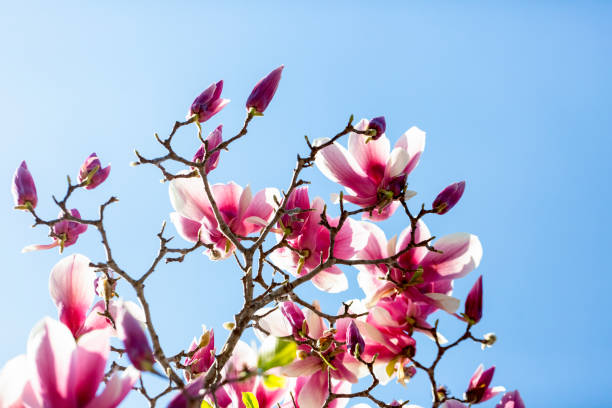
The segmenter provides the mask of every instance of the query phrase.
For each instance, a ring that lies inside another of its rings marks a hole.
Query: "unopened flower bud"
[[[61,249],[75,244],[80,234],[84,233],[87,229],[87,225],[75,221],[67,220],[62,220],[53,226],[53,233],[59,237],[59,243]],[[80,219],[81,217],[79,211],[76,209],[71,209],[70,212],[73,217]],[[64,215],[61,212],[60,217]]]
[[[208,151],[214,150],[222,141],[222,131],[223,125],[219,125],[214,131],[212,131],[206,139],[207,143]],[[206,174],[213,170],[217,167],[219,161],[220,151],[215,151],[209,158],[205,166],[205,170]],[[206,148],[205,144],[202,144],[195,154],[192,160],[194,162],[202,162],[205,158]]]
[[[305,337],[308,333],[308,325],[302,310],[298,307],[291,301],[286,301],[281,303],[280,308],[281,312],[288,321],[292,328],[293,334],[296,337],[301,338]]]
[[[464,315],[470,324],[474,324],[478,323],[482,317],[482,306],[483,298],[482,277],[481,275],[473,286],[468,295],[465,304],[465,311]]]
[[[205,122],[225,107],[230,101],[226,99],[221,98],[221,94],[223,87],[223,80],[212,84],[195,99],[192,104],[187,115],[187,119],[190,119],[197,114],[197,120],[200,122]]]
[[[441,192],[437,196],[432,205],[432,207],[436,213],[440,214],[444,214],[454,207],[460,199],[463,194],[465,187],[465,180],[460,182],[454,183],[448,186]]]
[[[358,358],[365,348],[365,342],[354,320],[351,320],[347,328],[346,335],[346,343],[348,351],[353,355]]]
[[[486,341],[480,345],[483,351],[485,348],[493,346],[497,340],[497,336],[493,333],[488,333],[483,336],[483,339]]]
[[[106,301],[108,302],[112,297],[116,296],[115,290],[117,282],[116,279],[109,279],[107,275],[103,275],[96,278],[94,282],[94,286],[97,294]]]
[[[223,328],[229,331],[233,330],[235,326],[235,323],[233,322],[224,322],[222,326]]]
[[[369,139],[376,140],[382,136],[385,132],[386,128],[386,122],[384,116],[379,116],[381,117],[376,117],[370,120],[368,127],[368,130],[372,130],[372,134]]]
[[[14,198],[15,206],[19,209],[27,209],[28,207],[35,208],[37,204],[37,193],[33,178],[27,167],[26,162],[22,160],[22,162],[15,172],[12,183],[12,193]]]
[[[496,406],[496,408],[525,408],[525,404],[517,389],[506,393],[502,398],[500,402]]]
[[[92,153],[85,161],[81,167],[78,177],[79,184],[84,183],[84,187],[89,190],[93,189],[105,181],[109,174],[111,169],[110,165],[104,168],[101,167],[101,163],[96,153]]]
[[[267,76],[263,78],[256,84],[248,98],[246,104],[247,111],[253,109],[255,114],[263,114],[263,113],[271,101],[278,87],[284,65],[281,66],[272,71]]]
[[[141,371],[152,371],[155,360],[154,356],[146,335],[140,322],[125,307],[120,310],[117,320],[118,337],[123,341],[125,349],[129,359],[136,368]]]

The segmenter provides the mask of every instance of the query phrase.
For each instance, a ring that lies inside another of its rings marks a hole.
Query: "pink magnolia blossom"
[[[522,399],[518,390],[514,390],[506,393],[502,398],[500,402],[496,406],[496,408],[525,408],[525,405]]]
[[[272,71],[265,77],[260,80],[255,86],[248,98],[246,104],[246,110],[254,109],[257,114],[263,114],[263,113],[271,101],[278,87],[284,67],[282,64],[281,66]]]
[[[204,161],[206,150],[206,146],[209,152],[213,150],[222,142],[222,131],[223,125],[219,125],[214,131],[212,131],[206,139],[207,145],[203,143],[196,152],[192,160],[194,162],[200,162]],[[210,172],[216,168],[219,162],[220,150],[218,150],[211,155],[208,160],[204,168],[206,174],[210,173]]]
[[[65,219],[55,224],[52,228],[53,232],[56,236],[53,237],[53,242],[49,244],[37,244],[28,246],[22,249],[22,252],[28,252],[45,249],[50,249],[59,246],[60,248],[60,252],[62,252],[64,248],[72,245],[76,243],[80,234],[84,233],[87,229],[87,225],[74,221]],[[81,217],[79,212],[76,208],[69,211],[73,217],[80,219]],[[60,212],[59,217],[63,217],[63,212]]]
[[[183,365],[188,366],[191,370],[185,370],[185,374],[188,381],[207,371],[212,365],[215,359],[214,336],[214,330],[207,331],[203,326],[203,333],[198,340],[194,338],[188,350],[188,353],[194,353],[189,357],[187,357],[183,363]]]
[[[305,312],[308,329],[308,337],[318,340],[320,353],[316,352],[307,344],[298,345],[298,359],[281,369],[282,374],[291,377],[299,377],[298,381],[303,381],[303,392],[297,398],[297,403],[300,408],[320,408],[328,395],[328,368],[332,379],[341,382],[356,383],[360,377],[368,373],[364,365],[350,355],[345,346],[338,346],[333,340],[340,342],[346,342],[346,335],[350,319],[340,319],[337,323],[336,331],[329,330],[325,325],[323,319],[308,308]],[[272,327],[272,335],[282,334],[282,328],[271,321],[268,327]],[[270,314],[268,320],[274,319],[279,315]],[[313,306],[320,310],[318,302],[314,302]],[[275,332],[275,328],[281,329],[280,333]]]
[[[200,178],[178,178],[171,181],[169,190],[171,202],[176,212],[170,215],[171,219],[180,235],[185,239],[192,242],[200,241],[206,244],[212,244],[214,248],[206,252],[212,260],[224,259],[230,256],[235,248],[227,238],[220,230],[211,205],[205,193],[203,182]],[[234,234],[245,236],[260,231],[267,222],[273,217],[275,207],[274,196],[281,197],[275,188],[266,188],[253,196],[249,187],[243,188],[233,182],[226,184],[216,184],[210,187],[222,217]]]
[[[471,403],[478,403],[487,401],[499,393],[505,391],[504,386],[497,386],[490,388],[489,386],[494,375],[495,367],[493,366],[486,370],[484,368],[482,364],[481,364],[474,373],[471,379],[467,390],[465,394],[465,399]]]
[[[364,217],[376,220],[382,220],[392,216],[399,204],[393,199],[398,197],[406,184],[407,176],[417,165],[425,144],[425,133],[416,127],[413,127],[402,135],[395,145],[394,149],[390,153],[390,142],[384,134],[376,140],[371,140],[366,143],[366,136],[355,133],[349,134],[348,151],[336,142],[320,151],[316,157],[315,163],[322,173],[331,180],[344,186],[349,194],[344,195],[344,199],[361,207],[377,206],[370,216],[364,214]],[[358,130],[366,130],[369,126],[369,121],[363,119],[354,127]],[[318,139],[314,144],[321,145],[330,139]]]
[[[479,265],[482,255],[482,247],[477,236],[465,233],[456,233],[439,238],[433,246],[442,253],[429,251],[426,247],[417,247],[402,253],[397,262],[405,270],[394,268],[388,269],[387,265],[360,265],[356,267],[360,270],[358,277],[359,284],[366,294],[368,305],[373,307],[380,298],[400,293],[414,301],[431,305],[428,315],[437,309],[442,309],[453,314],[459,306],[459,300],[451,297],[453,280],[464,276]],[[406,228],[397,239],[387,240],[383,231],[374,224],[364,222],[364,227],[370,231],[368,243],[358,255],[359,259],[380,259],[397,254],[409,245],[411,238],[411,227]],[[420,221],[415,232],[415,239],[417,243],[427,239],[431,236],[425,224]],[[388,271],[391,280],[386,279]]]
[[[271,257],[277,266],[290,272],[295,276],[301,276],[307,274],[328,258],[330,246],[330,231],[320,223],[324,205],[323,200],[317,197],[309,206],[311,211],[298,213],[299,217],[293,222],[287,223],[291,227],[293,239],[288,239],[287,245],[278,249],[272,253]],[[367,236],[359,224],[361,223],[348,218],[336,235],[333,255],[338,258],[345,259],[350,259],[366,245]],[[334,265],[317,273],[311,280],[316,287],[324,291],[334,293],[345,291],[348,287],[347,278],[338,266]],[[307,190],[303,189],[298,189],[293,192],[300,199],[294,199],[290,196],[288,204],[292,202],[297,206],[294,208],[286,207],[287,211],[302,209],[308,201]],[[337,226],[339,218],[327,218],[330,226]],[[278,239],[282,239],[282,234],[277,234]],[[292,231],[299,231],[296,236]]]
[[[320,392],[323,389],[328,389],[328,379],[325,371],[321,371],[310,377],[298,377],[292,390],[295,401],[295,406],[292,400],[282,404],[282,408],[319,408],[323,406],[327,395]],[[352,384],[345,381],[339,381],[332,379],[332,392],[339,394],[350,393]],[[344,408],[348,403],[348,399],[339,398],[334,400],[327,406],[330,408]],[[321,399],[322,394],[324,398]]]
[[[223,80],[220,81],[212,84],[195,99],[192,104],[187,115],[187,119],[189,119],[196,115],[199,122],[205,122],[225,107],[231,100],[221,98],[221,94],[223,87]]]
[[[303,334],[308,333],[308,327],[306,319],[301,309],[296,306],[293,302],[289,301],[285,301],[280,304],[280,309],[284,316],[292,327],[293,335],[297,338],[301,338]]]
[[[110,352],[108,332],[104,330],[95,330],[84,335],[76,342],[70,331],[64,324],[46,317],[33,328],[28,341],[27,357],[21,356],[8,362],[0,375],[2,379],[11,377],[11,383],[15,388],[0,386],[0,406],[37,408],[48,407],[83,408],[114,408],[123,400],[139,377],[139,372],[132,367],[122,371],[116,371],[111,377],[102,391],[98,393],[99,386],[103,382],[107,359]],[[12,405],[3,405],[10,401]]]
[[[27,208],[28,203],[33,208],[35,209],[38,201],[36,187],[32,176],[28,169],[25,161],[22,162],[16,171],[13,178],[11,187],[15,205],[18,207]]]
[[[105,181],[110,174],[111,166],[109,165],[103,169],[99,159],[96,153],[92,153],[85,161],[82,166],[79,173],[78,178],[79,183],[89,180],[88,184],[84,186],[85,189],[90,190],[95,188]]]

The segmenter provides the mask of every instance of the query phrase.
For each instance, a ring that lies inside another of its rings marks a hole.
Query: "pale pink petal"
[[[252,217],[256,217],[262,220],[266,223],[271,219],[277,206],[275,203],[274,198],[276,196],[280,203],[280,194],[276,188],[265,188],[257,193],[253,198],[243,216],[245,220]],[[245,235],[259,230],[261,226],[254,223],[248,223],[245,226],[246,230]]]
[[[401,148],[395,148],[391,153],[385,168],[385,176],[387,179],[391,179],[404,173],[404,170],[410,161],[410,157],[407,151]]]
[[[226,184],[216,184],[211,187],[212,193],[218,208],[226,221],[227,222],[238,216],[240,210],[239,206],[243,191],[242,187],[233,182],[230,182]],[[247,193],[244,199],[246,201],[250,193]]]
[[[434,301],[436,306],[441,309],[451,314],[455,313],[458,309],[460,305],[460,300],[451,296],[445,294],[439,293],[427,293],[425,295]]]
[[[249,185],[247,185],[243,190],[240,196],[238,207],[238,211],[239,217],[242,217],[244,213],[245,213],[251,202],[253,198],[252,191]]]
[[[86,320],[81,328],[78,333],[78,337],[93,330],[107,329],[111,330],[111,333],[114,333],[114,329],[112,329],[112,324],[108,318],[101,315],[101,313],[104,313],[106,306],[104,300],[99,300],[94,306],[87,316]]]
[[[29,379],[29,373],[26,355],[20,355],[8,361],[4,366],[0,372],[0,408],[15,408],[23,406],[21,399],[22,394]]]
[[[174,224],[177,231],[182,238],[188,241],[192,242],[196,242],[198,238],[199,231],[201,227],[201,223],[182,216],[178,212],[174,212],[170,214],[170,221]]]
[[[384,169],[389,156],[390,147],[390,143],[388,139],[384,134],[376,140],[371,139],[366,144],[367,136],[352,132],[349,134],[348,147],[348,151],[366,174],[370,168],[377,167]],[[363,118],[354,128],[358,130],[366,130],[369,122]]]
[[[362,217],[364,220],[375,221],[383,221],[387,219],[393,215],[395,211],[399,208],[400,205],[398,201],[393,201],[381,209],[376,208],[372,211],[371,215],[367,212],[362,213]]]
[[[27,350],[28,359],[34,367],[33,377],[31,381],[33,391],[40,396],[45,403],[55,407],[72,407],[76,403],[75,386],[75,376],[70,374],[76,370],[77,361],[72,356],[77,346],[71,332],[66,326],[58,321],[48,318],[43,318],[32,330],[28,339]]]
[[[256,315],[266,315],[258,320],[259,325],[271,335],[277,337],[286,337],[292,335],[292,329],[287,320],[283,315],[280,309],[276,309],[271,312],[269,308],[263,308],[257,311]],[[266,335],[261,336],[259,331],[256,330],[256,333],[262,342]]]
[[[346,149],[337,143],[333,143],[318,152],[316,156],[315,163],[321,172],[329,179],[353,190],[359,195],[364,196],[368,196],[376,193],[376,185],[370,181],[370,180],[354,159]],[[329,139],[318,139],[314,145],[321,145],[327,142]]]
[[[422,266],[430,268],[440,275],[447,279],[454,279],[462,277],[469,273],[479,265],[483,253],[481,244],[477,236],[465,233],[455,233],[441,238],[434,243],[435,248],[444,253],[439,253],[429,252],[423,260]]]
[[[205,216],[212,216],[212,212],[209,201],[206,196],[202,180],[198,177],[192,177],[190,178],[176,178],[170,182],[169,189],[170,200],[173,207],[176,211],[184,217],[197,221],[201,220]]]
[[[340,230],[336,235],[334,247],[334,256],[343,259],[349,259],[364,248],[367,244],[369,235],[367,230],[363,227],[361,222],[353,220],[349,218],[345,222]],[[334,222],[333,225],[337,225],[337,222]]]
[[[104,377],[106,361],[110,352],[109,332],[106,330],[95,330],[81,336],[78,341],[75,356],[77,363],[75,367],[75,373],[70,373],[76,377],[75,390],[78,406],[83,406],[93,399],[100,384]]]
[[[127,395],[131,391],[133,386],[140,377],[140,373],[134,366],[129,366],[126,370],[113,372],[113,374],[107,383],[102,393],[87,405],[86,408],[115,408]]]
[[[321,370],[311,376],[304,385],[298,397],[298,404],[300,408],[321,408],[323,405],[328,394],[328,380],[326,371]]]
[[[348,281],[344,273],[335,265],[317,273],[311,280],[315,287],[323,291],[330,293],[338,293],[348,289]]]
[[[291,377],[298,377],[307,376],[312,374],[320,370],[323,364],[321,360],[317,357],[309,356],[302,360],[297,360],[282,368],[281,370],[282,374]]]
[[[58,262],[53,268],[50,275],[49,284],[49,288],[51,297],[58,308],[60,320],[76,335],[78,331],[85,321],[89,309],[95,297],[94,281],[96,276],[89,264],[90,260],[86,257],[80,254],[76,254],[65,258]]]
[[[442,406],[442,408],[466,408],[466,405],[458,401],[454,400],[447,400]]]
[[[405,149],[408,153],[410,157],[410,160],[404,172],[410,173],[417,165],[421,155],[424,150],[426,137],[425,132],[416,127],[412,127],[402,135],[396,143],[395,148],[399,147]]]
[[[494,387],[488,388],[483,395],[482,399],[479,401],[482,402],[486,401],[492,398],[498,394],[505,391],[505,387],[501,386],[496,386]]]
[[[24,247],[21,252],[23,253],[34,252],[32,251],[51,249],[56,247],[59,246],[59,241],[55,241],[49,244],[35,244]]]
[[[428,255],[429,251],[426,247],[420,247],[419,248],[415,248],[400,257],[402,259],[409,258],[413,266],[418,266],[424,258]],[[397,245],[395,253],[399,252],[408,246],[411,240],[411,228],[408,227],[402,231],[398,239]],[[415,243],[418,243],[430,238],[431,234],[429,230],[423,221],[419,221],[415,233]]]
[[[307,309],[305,312],[305,316],[308,324],[309,330],[309,336],[313,338],[317,339],[322,336],[323,333],[326,328],[322,318],[311,310]],[[320,304],[316,299],[312,304],[315,309],[320,311]]]

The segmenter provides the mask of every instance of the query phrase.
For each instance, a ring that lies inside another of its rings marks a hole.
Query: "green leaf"
[[[269,336],[263,343],[259,351],[258,362],[258,368],[263,372],[275,367],[284,366],[294,361],[296,357],[297,348],[297,344],[292,341]]]
[[[284,388],[286,384],[286,380],[285,378],[281,376],[271,375],[265,375],[263,378],[263,382],[266,387],[270,389],[277,389]]]
[[[242,400],[246,407],[247,408],[259,408],[259,405],[257,400],[255,396],[252,392],[242,392]]]

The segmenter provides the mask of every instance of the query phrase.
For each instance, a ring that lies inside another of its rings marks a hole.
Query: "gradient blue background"
[[[64,194],[66,173],[75,176],[84,158],[93,151],[113,166],[110,179],[98,190],[76,193],[73,203],[86,216],[95,216],[98,204],[114,193],[121,199],[106,212],[111,241],[119,264],[137,276],[145,270],[157,250],[156,233],[171,209],[166,188],[156,168],[128,167],[134,148],[149,156],[161,153],[152,136],[155,131],[166,135],[175,119],[182,119],[193,98],[213,81],[225,79],[224,95],[233,102],[205,126],[206,131],[223,122],[227,135],[237,132],[244,116],[244,101],[256,81],[281,63],[286,67],[280,87],[264,118],[255,120],[247,137],[222,154],[220,167],[212,175],[213,181],[248,183],[255,189],[287,186],[296,152],[306,152],[302,136],[327,137],[343,127],[351,112],[356,118],[386,115],[391,142],[414,124],[427,131],[427,147],[420,164],[410,177],[410,186],[419,192],[412,205],[430,201],[446,184],[465,179],[468,187],[460,204],[445,217],[429,217],[428,224],[437,236],[461,230],[478,234],[485,248],[481,268],[456,284],[456,296],[463,298],[479,274],[484,274],[485,316],[475,333],[497,332],[499,343],[484,352],[472,344],[450,353],[439,369],[439,379],[460,395],[478,363],[497,365],[494,383],[520,390],[529,407],[599,407],[609,405],[610,298],[610,202],[612,6],[609,2],[389,2],[373,5],[363,2],[310,3],[198,2],[29,2],[4,2],[0,16],[0,175],[5,187],[0,204],[1,235],[0,364],[24,351],[29,329],[45,315],[57,316],[48,293],[48,272],[60,258],[56,251],[20,254],[24,245],[48,242],[44,228],[32,229],[29,215],[14,211],[9,189],[12,174],[22,159],[26,159],[38,185],[40,213],[48,217],[57,215],[50,196]],[[202,323],[215,328],[219,341],[227,335],[221,326],[241,305],[240,275],[231,261],[212,263],[197,253],[182,264],[161,268],[146,284],[155,322],[169,355],[187,346]],[[431,400],[422,372],[407,387],[389,386],[378,395],[426,404]],[[104,259],[97,233],[91,229],[64,253],[80,252],[95,260]],[[305,174],[314,183],[311,192],[326,199],[339,189],[314,169]],[[188,156],[198,147],[192,127],[177,136],[178,148]],[[327,311],[336,311],[340,297],[323,295],[309,286],[301,292],[311,298],[320,297]],[[399,233],[407,224],[400,214],[384,224],[388,236]],[[455,320],[442,318],[442,331],[450,337],[461,328]],[[346,297],[362,297],[353,272],[348,272],[351,288]],[[134,394],[126,406],[144,406],[144,399]],[[421,340],[420,352],[427,356],[427,340]],[[129,289],[120,286],[120,295],[133,297]]]

